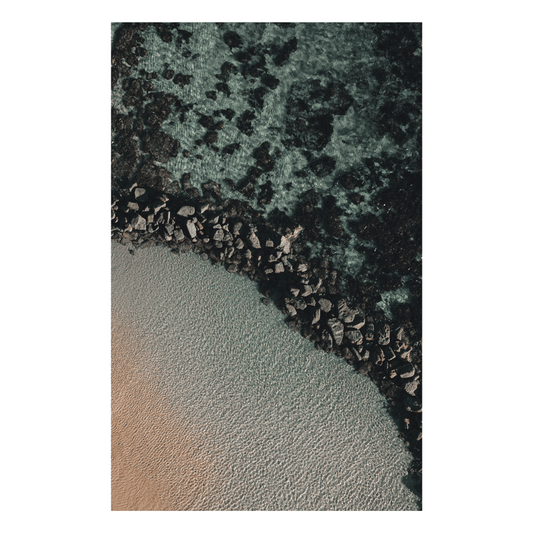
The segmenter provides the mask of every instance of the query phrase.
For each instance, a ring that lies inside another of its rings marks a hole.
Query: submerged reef
[[[406,483],[421,496],[422,453],[421,186],[421,24],[157,24],[116,24],[113,29],[112,64],[112,239],[135,248],[164,244],[175,253],[198,252],[203,259],[258,282],[264,303],[276,305],[285,316],[288,326],[372,379],[384,396],[414,459]]]

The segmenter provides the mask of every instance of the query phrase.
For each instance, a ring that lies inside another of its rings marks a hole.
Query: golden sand
[[[217,482],[212,459],[206,451],[205,444],[190,423],[164,397],[154,384],[150,376],[148,358],[138,349],[139,345],[127,324],[114,313],[112,321],[112,476],[112,510],[208,510],[216,508]]]

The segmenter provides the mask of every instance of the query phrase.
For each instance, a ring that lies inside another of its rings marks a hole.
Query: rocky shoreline
[[[221,24],[212,25],[217,57],[206,74],[198,60],[206,56],[205,24],[138,23],[117,25],[112,44],[112,238],[135,249],[155,245],[167,246],[175,253],[194,251],[205,260],[257,282],[265,305],[273,304],[285,314],[287,324],[318,347],[343,359],[377,385],[414,459],[405,483],[421,497],[422,464],[421,169],[421,26],[416,24],[369,24],[335,25],[335,39],[344,39],[336,64],[349,65],[344,76],[336,68],[324,76],[323,66],[308,67],[315,39],[302,39],[302,24]],[[360,255],[362,269],[348,272],[343,265],[331,261],[348,249]],[[387,316],[379,304],[385,292],[408,291],[408,302],[392,305]],[[329,24],[312,24],[323,47],[332,42]],[[169,62],[146,61],[155,48],[162,46]],[[295,204],[283,202],[292,188]],[[260,27],[264,35],[257,43],[255,31]],[[293,71],[310,73],[294,77]],[[351,66],[358,55],[357,68]]]
[[[112,239],[131,247],[131,251],[154,245],[168,246],[173,253],[196,252],[204,260],[223,265],[228,272],[241,274],[258,283],[263,303],[276,305],[286,317],[286,324],[304,337],[314,342],[316,347],[344,359],[360,373],[372,379],[388,402],[391,414],[397,423],[401,434],[414,458],[407,483],[416,493],[421,494],[422,406],[422,372],[420,343],[410,343],[411,325],[395,323],[368,314],[349,296],[342,295],[338,287],[340,275],[327,260],[316,262],[305,256],[306,248],[297,243],[302,227],[273,228],[262,222],[259,214],[237,200],[219,200],[215,202],[204,197],[195,199],[179,197],[135,184],[128,189],[115,190],[112,199]]]

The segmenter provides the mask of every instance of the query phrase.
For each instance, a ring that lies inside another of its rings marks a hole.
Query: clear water
[[[260,302],[260,294],[252,281],[202,261],[196,254],[175,255],[159,247],[138,250],[133,257],[123,245],[112,243],[112,312],[129,324],[144,346],[142,367],[150,381],[184,417],[193,423],[214,468],[218,496],[210,508],[216,510],[417,510],[417,498],[401,482],[412,459],[400,439],[395,425],[385,409],[386,402],[369,379],[356,373],[345,361],[315,349],[311,343],[287,327],[279,310]],[[150,451],[150,460],[166,462],[154,445]]]

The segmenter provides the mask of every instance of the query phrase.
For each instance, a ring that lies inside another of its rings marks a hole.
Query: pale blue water
[[[385,409],[386,401],[368,378],[357,374],[346,362],[314,348],[313,344],[287,328],[279,311],[260,302],[261,295],[251,281],[203,261],[195,254],[175,255],[159,247],[140,250],[133,257],[122,244],[112,243],[112,305],[144,339],[147,356],[146,368],[156,379],[174,404],[204,432],[206,443],[215,459],[217,472],[224,483],[221,509],[236,510],[417,510],[417,497],[401,483],[411,459],[400,439],[395,425]]]

